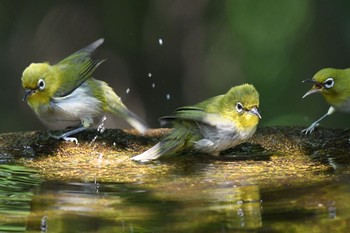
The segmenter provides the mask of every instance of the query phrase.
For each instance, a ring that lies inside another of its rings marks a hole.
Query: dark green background
[[[21,101],[23,94],[20,80],[22,72],[30,63],[47,61],[54,63],[101,37],[105,37],[105,44],[96,52],[96,57],[109,59],[95,72],[94,77],[108,82],[122,98],[127,106],[147,121],[153,127],[159,127],[157,117],[170,114],[177,107],[196,103],[206,98],[226,92],[232,86],[247,82],[254,84],[260,94],[261,108],[263,118],[260,125],[308,125],[327,111],[328,106],[318,94],[302,100],[302,95],[310,88],[310,84],[302,84],[302,80],[310,78],[320,69],[326,67],[346,68],[350,66],[350,1],[288,0],[241,0],[213,1],[163,0],[147,1],[143,0],[107,1],[9,1],[0,1],[0,55],[1,115],[0,132],[44,129],[45,128],[26,104]],[[348,115],[337,113],[322,122],[323,126],[349,128]],[[109,127],[123,127],[127,126],[119,118],[110,118]],[[161,37],[163,45],[158,42]],[[165,98],[170,93],[170,99]]]

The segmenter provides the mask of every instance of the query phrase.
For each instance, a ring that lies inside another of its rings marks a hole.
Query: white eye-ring
[[[37,84],[37,88],[41,91],[43,91],[44,90],[46,85],[44,80],[43,79],[39,79]]]
[[[333,78],[329,78],[324,82],[323,83],[324,87],[327,89],[332,88],[333,87],[335,82],[334,82]]]
[[[236,104],[236,109],[238,113],[241,113],[244,109],[243,105],[239,102]]]

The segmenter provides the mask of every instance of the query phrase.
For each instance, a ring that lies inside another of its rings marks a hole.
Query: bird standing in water
[[[304,82],[309,82],[314,83],[312,87],[302,98],[314,93],[320,93],[324,98],[329,105],[331,105],[326,114],[319,119],[313,123],[307,128],[301,131],[306,134],[313,132],[318,125],[321,120],[330,115],[336,111],[348,113],[350,112],[350,69],[340,69],[326,68],[317,72],[312,79],[304,80]]]
[[[259,112],[259,95],[255,88],[249,84],[244,84],[232,88],[225,94],[214,97],[192,106],[183,107],[176,110],[174,116],[164,117],[160,119],[162,123],[173,123],[173,128],[170,133],[166,136],[157,144],[148,150],[141,154],[130,158],[135,161],[145,162],[156,159],[163,155],[175,154],[184,150],[192,148],[200,152],[217,155],[223,150],[233,147],[249,139],[254,133],[261,116]]]
[[[70,141],[78,142],[76,138],[70,136],[80,132],[100,122],[105,113],[108,112],[125,119],[127,122],[141,133],[145,133],[148,128],[137,115],[130,111],[107,83],[93,78],[92,74],[97,67],[106,60],[96,60],[91,57],[93,53],[104,41],[104,39],[99,39],[86,47],[76,52],[53,66],[48,63],[33,63],[25,69],[22,75],[22,85],[25,91],[23,100],[27,101],[30,106],[41,120],[51,123],[64,123],[68,126],[81,126],[54,138]]]

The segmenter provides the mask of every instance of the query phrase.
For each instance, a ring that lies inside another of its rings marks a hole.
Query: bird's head
[[[309,82],[313,83],[312,88],[307,92],[305,94],[302,98],[304,98],[309,95],[315,93],[320,93],[326,100],[330,105],[336,105],[340,104],[344,101],[350,97],[350,69],[344,69],[346,70],[340,69],[326,68],[317,72],[312,79],[305,80],[302,82]]]
[[[50,100],[53,95],[53,89],[55,85],[54,84],[55,79],[53,74],[54,74],[52,66],[47,63],[33,63],[23,71],[22,78],[22,85],[25,90],[23,100],[28,102],[31,106],[35,106],[41,104],[47,104]]]
[[[233,87],[226,93],[223,99],[223,114],[225,117],[229,117],[238,125],[244,128],[246,127],[248,128],[256,126],[261,118],[259,110],[259,95],[253,85],[247,84],[242,85]]]

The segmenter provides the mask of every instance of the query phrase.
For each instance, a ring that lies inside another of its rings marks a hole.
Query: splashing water
[[[107,118],[106,116],[103,116],[100,123],[97,128],[97,131],[102,134],[105,130],[105,128],[104,124]],[[98,136],[99,135],[95,135],[95,136],[91,141],[89,145],[91,145],[97,140]]]
[[[99,193],[100,184],[101,183],[97,182],[96,176],[94,181],[95,189],[96,193]]]
[[[102,134],[105,130],[105,128],[104,124],[107,118],[106,116],[103,116],[101,120],[101,123],[98,125],[97,130],[99,132]]]
[[[94,143],[98,137],[98,135],[95,135],[95,136],[91,141],[89,144],[91,147],[92,143],[93,145]]]
[[[97,159],[97,167],[99,167],[99,169],[102,165],[103,159],[103,155],[104,154],[100,153]]]
[[[41,230],[41,232],[46,232],[44,233],[48,232],[48,217],[45,215],[46,216],[42,217],[40,226]]]

